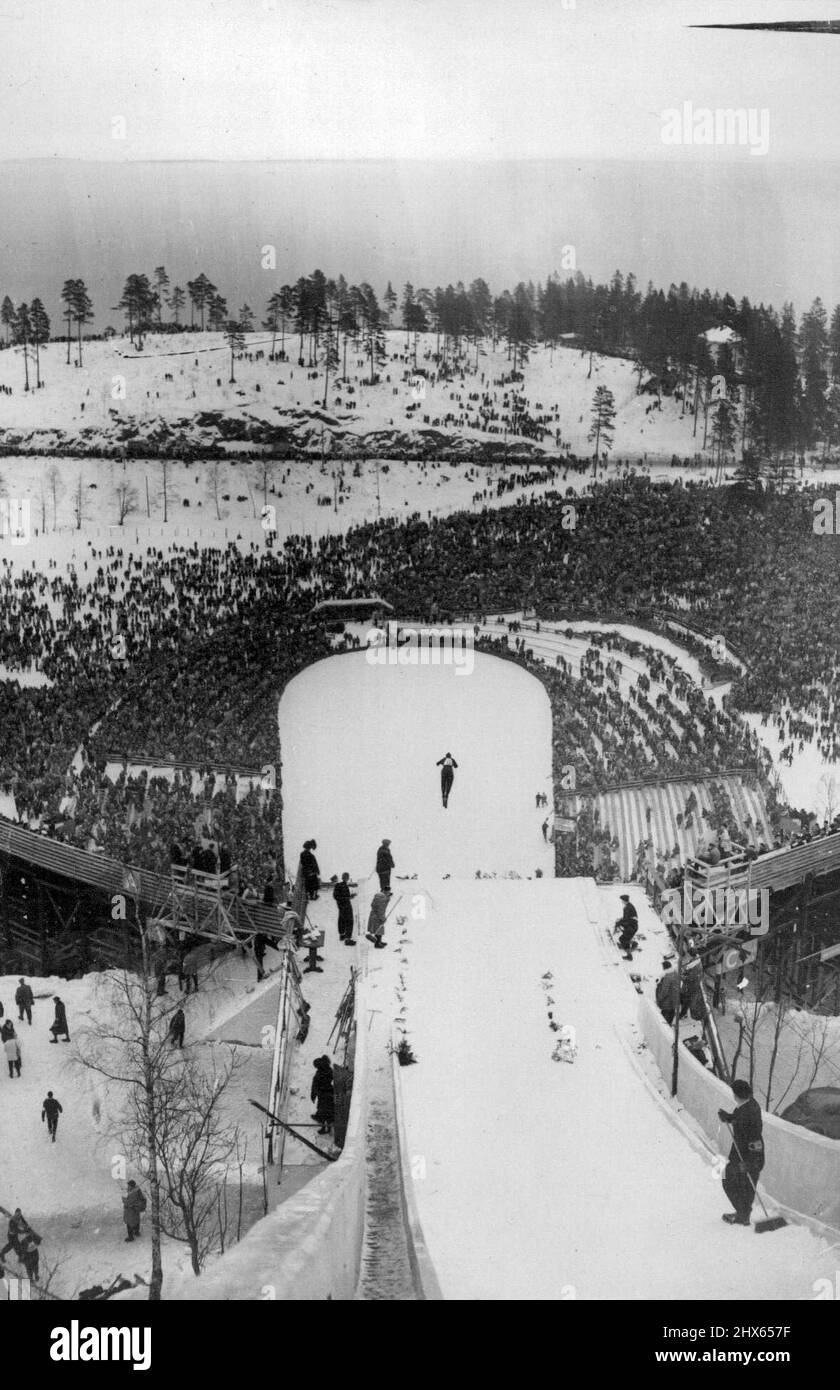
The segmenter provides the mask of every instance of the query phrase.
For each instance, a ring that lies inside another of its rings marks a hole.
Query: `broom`
[[[770,1217],[768,1210],[746,1165],[734,1135],[734,1131],[729,1121],[726,1121],[732,1135],[733,1142],[736,1152],[753,1188],[755,1196],[764,1212],[765,1219],[755,1223],[754,1228],[755,1232],[759,1234],[777,1230],[787,1226],[788,1222],[783,1216]]]

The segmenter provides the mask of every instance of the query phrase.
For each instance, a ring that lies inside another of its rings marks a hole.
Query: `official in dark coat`
[[[58,1036],[62,1035],[65,1041],[70,1041],[69,1031],[65,1006],[59,996],[54,996],[55,1010],[55,1015],[53,1024],[50,1029],[52,1036],[50,1041],[57,1044]]]
[[[315,840],[308,840],[304,845],[300,858],[300,866],[308,899],[313,901],[318,899],[320,884],[320,867],[313,851],[317,847]]]
[[[26,983],[24,978],[21,977],[15,993],[15,1001],[19,1010],[19,1021],[23,1021],[25,1015],[30,1026],[32,1022],[32,1009],[34,1001],[33,993],[31,987]]]
[[[765,1155],[763,1140],[761,1107],[754,1098],[750,1084],[743,1080],[735,1080],[732,1084],[733,1095],[738,1103],[732,1112],[719,1109],[719,1118],[732,1127],[733,1141],[723,1179],[724,1191],[735,1210],[723,1215],[723,1220],[729,1224],[749,1225],[751,1209],[755,1195],[755,1186],[764,1165]]]
[[[332,1067],[327,1055],[314,1059],[315,1072],[311,1088],[311,1100],[316,1103],[316,1110],[312,1117],[320,1123],[319,1134],[326,1134],[334,1121],[335,1111],[334,1080]]]
[[[342,875],[341,881],[335,884],[333,891],[333,896],[338,908],[338,919],[337,923],[339,938],[347,944],[352,944],[354,921],[352,903],[354,895],[350,892],[349,873],[345,871]]]
[[[393,857],[390,848],[390,839],[383,839],[376,856],[376,872],[379,878],[380,890],[387,893],[390,889],[390,881],[391,873],[395,866]]]

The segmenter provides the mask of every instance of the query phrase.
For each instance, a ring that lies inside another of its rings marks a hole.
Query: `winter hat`
[[[620,900],[626,902],[630,901],[630,899],[628,894],[621,894],[620,896]]]
[[[391,840],[386,838],[387,839],[383,839],[382,844],[385,846],[390,846],[391,842]]]

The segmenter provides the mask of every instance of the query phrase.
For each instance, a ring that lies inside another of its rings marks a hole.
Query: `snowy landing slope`
[[[431,883],[427,917],[392,932],[393,952],[377,953],[383,1001],[391,1000],[398,970],[406,977],[402,1019],[419,1064],[401,1070],[408,1148],[420,1218],[445,1298],[463,1299],[813,1299],[813,1282],[833,1269],[837,1256],[802,1226],[764,1235],[725,1225],[720,1217],[728,1208],[713,1161],[697,1154],[648,1089],[622,1039],[631,1029],[637,998],[615,948],[606,943],[598,917],[600,895],[584,880],[546,880],[534,883]],[[559,1035],[550,1029],[549,1010],[557,1023],[573,1025],[579,1052],[572,1064],[551,1059]],[[612,921],[620,907],[617,888],[601,912]]]
[[[371,666],[363,652],[328,659],[310,667],[286,687],[279,714],[283,771],[284,835],[290,862],[305,839],[315,837],[322,877],[349,871],[354,879],[371,874],[381,838],[390,837],[396,868],[393,886],[399,894],[401,875],[427,874],[474,879],[477,871],[528,875],[553,873],[553,852],[539,830],[544,817],[533,810],[537,790],[551,796],[551,712],[543,685],[514,664],[476,653],[471,675],[450,666]],[[442,809],[438,762],[450,750],[459,764],[448,809]]]

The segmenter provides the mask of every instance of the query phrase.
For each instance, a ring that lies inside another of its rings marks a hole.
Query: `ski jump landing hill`
[[[372,871],[376,846],[388,834],[396,861],[395,903],[381,951],[362,938],[359,950],[356,1073],[348,1136],[342,1156],[247,1234],[243,1242],[201,1275],[167,1291],[169,1297],[244,1299],[403,1299],[814,1298],[815,1282],[837,1264],[829,1242],[801,1223],[763,1237],[722,1224],[719,1150],[669,1105],[639,1025],[639,995],[608,934],[619,907],[619,887],[551,878],[551,847],[544,844],[533,794],[550,787],[551,717],[543,686],[512,663],[478,655],[469,679],[446,667],[373,668],[361,652],[316,663],[289,685],[281,704],[286,844],[316,835],[322,873],[349,871],[359,882],[358,908],[363,923],[376,882]],[[448,810],[442,808],[435,762],[450,748],[459,764]],[[404,1036],[417,1058],[415,1065],[396,1067],[388,1045]],[[644,935],[655,923],[640,888],[632,887]]]

